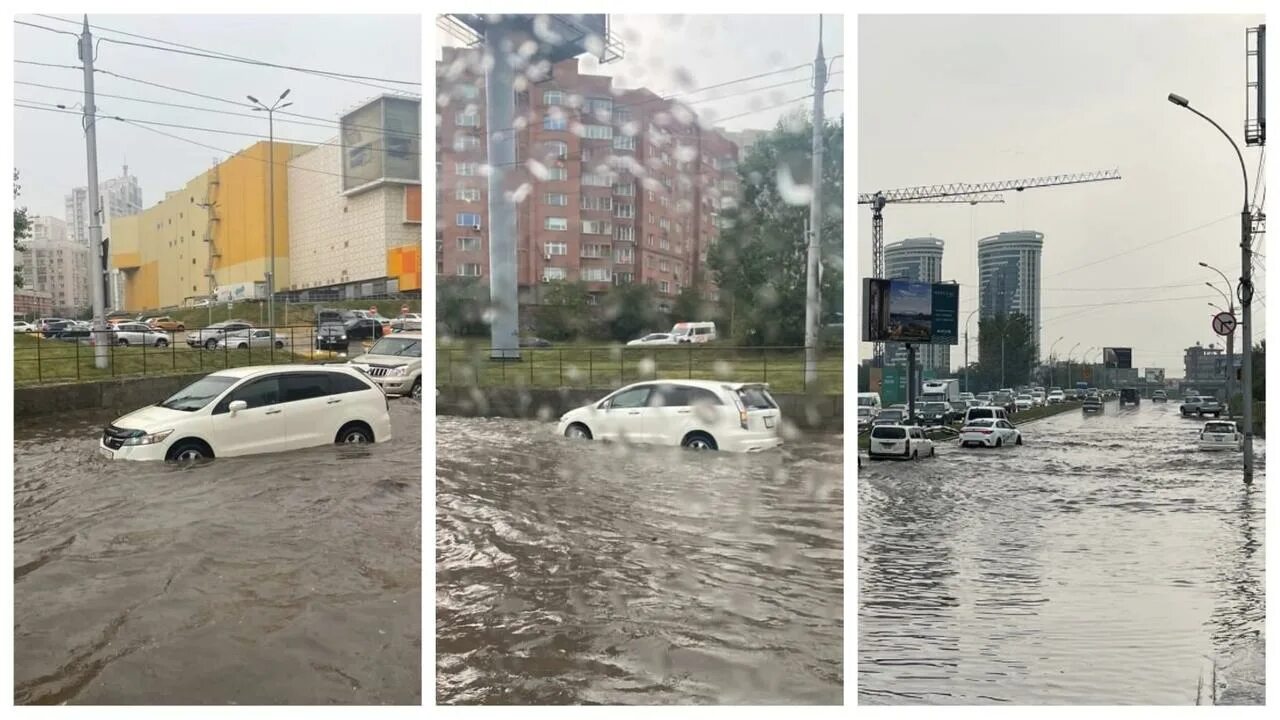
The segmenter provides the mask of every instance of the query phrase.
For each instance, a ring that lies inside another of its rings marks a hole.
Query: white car
[[[959,443],[961,447],[977,446],[1000,447],[1007,445],[1023,445],[1022,434],[1008,420],[1000,419],[975,419],[962,427],[959,434]]]
[[[293,450],[335,443],[381,443],[391,439],[390,405],[384,392],[356,368],[339,365],[271,365],[222,369],[193,383],[164,401],[118,418],[104,429],[98,452],[107,459],[146,461],[189,461]]]
[[[132,322],[134,323],[121,323],[115,326],[112,333],[115,344],[122,347],[135,346],[142,346],[167,347],[171,341],[169,333],[154,329],[142,323]]]
[[[1200,450],[1214,451],[1221,450],[1227,450],[1238,451],[1242,449],[1243,435],[1234,421],[1215,420],[1207,422],[1199,434],[1197,443]]]
[[[678,343],[670,333],[651,333],[641,338],[627,342],[627,346],[648,345],[674,345]]]
[[[889,458],[914,460],[923,457],[932,457],[936,453],[932,440],[925,435],[923,429],[917,426],[895,425],[880,425],[872,428],[868,447],[868,457],[873,460]]]
[[[1061,391],[1054,391],[1048,395],[1047,404],[1052,405],[1060,404],[1065,402],[1065,394]]]
[[[1036,391],[1030,394],[1031,396],[1035,407],[1044,407],[1047,403],[1047,399],[1045,393],[1042,391]]]
[[[36,333],[40,332],[38,327],[31,323],[23,321],[16,321],[14,324],[14,334]]]
[[[352,358],[349,362],[367,375],[390,396],[407,396],[420,401],[422,390],[422,334],[415,332],[403,332],[379,338],[365,354]]]
[[[218,339],[215,348],[220,349],[242,349],[260,348],[269,349],[273,347],[277,349],[283,349],[289,340],[289,336],[282,334],[273,334],[270,329],[250,329],[228,332]]]
[[[593,404],[569,411],[559,419],[557,433],[572,439],[623,440],[634,443],[680,446],[691,449],[754,452],[778,447],[783,443],[779,433],[782,415],[766,384],[687,380],[658,380],[627,385]]]
[[[401,316],[390,320],[388,325],[394,330],[421,330],[422,326],[422,318],[420,313],[406,313]]]
[[[1015,403],[1017,411],[1021,411],[1031,409],[1034,405],[1034,401],[1031,395],[1018,395],[1015,399]]]

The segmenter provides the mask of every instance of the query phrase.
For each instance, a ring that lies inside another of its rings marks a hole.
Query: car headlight
[[[337,337],[339,340],[343,340],[347,339],[345,335],[341,335]]]
[[[150,434],[143,434],[132,437],[125,440],[123,445],[128,446],[140,446],[156,444],[162,442],[172,434],[173,430],[166,430]]]
[[[408,374],[408,366],[399,366],[393,368],[389,370],[388,374],[395,376],[404,376]]]

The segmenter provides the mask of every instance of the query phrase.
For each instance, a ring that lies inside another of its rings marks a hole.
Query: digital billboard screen
[[[1132,369],[1132,348],[1109,348],[1104,348],[1103,360],[1106,368],[1121,369]]]
[[[863,340],[869,342],[892,342],[953,345],[958,343],[958,317],[959,286],[954,284],[929,283],[905,279],[865,278],[864,283],[864,307],[866,311],[863,324]]]

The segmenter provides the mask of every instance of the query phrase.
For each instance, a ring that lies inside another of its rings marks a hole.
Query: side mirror
[[[239,412],[247,409],[247,402],[242,400],[235,400],[230,403],[229,407],[229,411],[232,416],[236,415]]]
[[[611,407],[612,401],[610,400],[604,400],[598,404],[597,408],[600,410],[607,410]]]

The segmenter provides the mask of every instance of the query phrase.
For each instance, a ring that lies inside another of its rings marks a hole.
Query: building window
[[[585,194],[581,196],[581,210],[602,210],[607,211],[612,209],[613,205],[613,201],[612,196],[594,196]]]
[[[626,183],[615,183],[613,186],[613,194],[624,196],[634,196],[634,182],[628,182]]]
[[[634,260],[634,249],[628,246],[629,247],[623,247],[615,248],[614,253],[614,262],[620,264],[633,264]]]
[[[584,268],[581,273],[583,281],[600,282],[608,282],[610,279],[610,270],[607,268]]]
[[[458,265],[457,275],[467,277],[480,277],[481,273],[481,267],[479,263],[464,263]]]
[[[461,97],[467,99],[474,99],[478,97],[479,93],[479,88],[474,84],[464,84],[466,83],[455,86],[455,92]]]
[[[567,129],[567,119],[562,116],[558,116],[548,114],[543,119],[543,129],[547,131],[563,131]]]
[[[613,115],[613,100],[610,98],[591,97],[593,98],[587,98],[584,105],[587,112],[607,118]]]
[[[670,250],[670,242],[668,237],[664,236],[660,238],[659,246],[661,250]]]
[[[661,217],[659,220],[659,227],[664,230],[670,230],[670,223],[669,219],[665,217]]]
[[[561,217],[546,217],[544,220],[544,228],[548,230],[559,231],[566,231],[568,226],[567,218]]]
[[[564,99],[563,93],[561,91],[553,90],[543,92],[543,104],[550,106],[558,106],[563,105]]]
[[[612,176],[607,174],[593,173],[584,173],[582,176],[582,185],[596,187],[611,187],[612,183]]]
[[[479,147],[479,139],[477,136],[468,134],[460,134],[455,137],[453,148],[455,152],[463,152],[477,150]]]
[[[567,170],[563,167],[548,167],[546,170],[547,176],[546,180],[551,181],[563,181],[567,179]]]
[[[647,245],[650,247],[655,247],[655,237],[653,233],[649,233],[647,237]]]
[[[615,135],[613,138],[613,149],[621,151],[633,151],[635,147],[634,137],[625,135]]]
[[[563,256],[567,255],[567,242],[548,242],[544,244],[545,253],[548,257],[553,256]]]
[[[660,272],[670,272],[671,266],[669,260],[665,259],[660,259],[658,265]]]
[[[567,195],[564,193],[546,193],[544,196],[544,204],[552,206],[567,206]]]
[[[478,163],[455,163],[455,174],[459,176],[474,176],[478,174]]]
[[[622,108],[615,108],[613,112],[613,119],[615,123],[623,124],[632,121],[633,117],[629,109]]]
[[[475,202],[480,200],[480,190],[476,188],[458,187],[456,191],[456,198],[458,201],[469,202]]]
[[[568,146],[565,142],[559,141],[548,141],[543,144],[544,157],[566,158],[568,154]]]
[[[455,116],[455,123],[460,126],[471,127],[478,127],[478,115],[473,112],[458,112]]]
[[[664,294],[670,294],[670,284],[667,280],[663,280],[658,283],[660,292]]]
[[[542,276],[544,281],[554,281],[565,280],[567,277],[567,272],[565,268],[551,267],[544,267]]]
[[[605,140],[611,140],[613,137],[613,127],[610,125],[585,125],[583,137],[586,139]]]
[[[461,252],[476,252],[480,251],[480,237],[457,237],[457,249]]]
[[[634,206],[630,204],[619,204],[615,206],[615,217],[626,219],[634,219]]]
[[[634,242],[634,228],[629,225],[615,225],[614,230],[614,239],[619,241],[630,242]]]
[[[610,246],[606,244],[584,244],[581,249],[580,257],[585,258],[609,258]]]
[[[463,212],[456,215],[456,225],[459,227],[469,227],[478,229],[481,225],[481,216],[477,213],[467,213]]]
[[[612,235],[612,224],[608,221],[584,220],[582,223],[582,233],[596,235]]]

